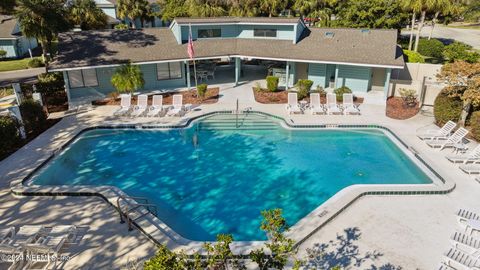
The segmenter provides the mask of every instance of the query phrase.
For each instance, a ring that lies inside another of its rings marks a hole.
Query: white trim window
[[[220,38],[221,36],[221,29],[219,28],[217,29],[198,29],[197,36],[199,38]]]
[[[254,37],[277,37],[277,29],[254,29]]]
[[[182,78],[182,67],[181,62],[167,62],[165,63],[157,63],[157,79],[160,80],[165,80],[178,79]]]
[[[71,70],[67,72],[69,81],[70,88],[71,88],[94,87],[99,85],[98,82],[97,74],[96,73],[96,69],[83,69],[81,70]]]

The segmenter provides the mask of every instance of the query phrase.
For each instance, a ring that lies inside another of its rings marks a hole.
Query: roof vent
[[[326,32],[325,35],[326,38],[333,38],[335,34],[333,33],[335,32]]]

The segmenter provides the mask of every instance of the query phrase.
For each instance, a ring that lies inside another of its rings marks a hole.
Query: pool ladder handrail
[[[119,213],[120,219],[120,223],[124,223],[127,221],[129,231],[133,231],[133,222],[149,214],[157,216],[157,208],[155,204],[149,203],[147,198],[143,197],[119,196],[117,199],[117,209]],[[131,213],[136,212],[140,214],[140,215],[132,219]],[[122,211],[121,203],[122,199],[125,202],[124,207],[124,211]],[[146,209],[142,214],[141,209]]]

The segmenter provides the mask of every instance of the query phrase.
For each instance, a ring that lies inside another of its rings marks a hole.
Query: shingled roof
[[[0,38],[14,38],[18,37],[17,33],[14,34],[13,32],[17,23],[17,21],[13,16],[5,15],[0,15]]]
[[[402,53],[396,43],[398,33],[394,30],[373,30],[363,31],[359,29],[343,29],[313,28],[306,31],[301,40],[295,45],[291,40],[251,39],[234,38],[226,39],[203,39],[194,41],[195,53],[197,58],[221,57],[226,56],[240,56],[297,61],[325,63],[351,64],[384,67],[403,68],[404,64]],[[51,65],[51,69],[58,70],[96,66],[121,64],[130,61],[134,63],[143,63],[174,60],[188,60],[186,44],[178,44],[170,30],[163,28],[148,28],[141,30],[111,30],[75,32],[63,33],[59,35],[58,55],[56,59]]]

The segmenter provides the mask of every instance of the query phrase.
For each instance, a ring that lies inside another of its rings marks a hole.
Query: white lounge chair
[[[448,121],[443,127],[437,130],[427,130],[426,132],[421,134],[417,134],[418,137],[423,140],[443,139],[447,139],[457,124],[452,121]]]
[[[480,165],[470,164],[466,165],[463,165],[459,166],[460,169],[466,173],[470,175],[473,174],[480,174]]]
[[[154,95],[152,100],[152,104],[149,108],[148,113],[147,111],[147,116],[151,117],[153,116],[157,116],[164,111],[163,100],[163,96],[161,95]]]
[[[32,225],[34,226],[28,225],[20,227],[19,231],[11,238],[7,238],[3,239],[0,243],[0,253],[11,254],[18,254],[23,252],[23,248],[25,244],[34,242],[42,235],[46,232],[46,228],[42,226]]]
[[[453,248],[451,248],[448,252],[444,254],[446,260],[446,264],[455,268],[456,269],[467,269],[471,270],[480,269],[480,258],[477,256],[473,256],[467,253],[457,249]]]
[[[131,109],[131,95],[129,94],[123,94],[121,95],[120,96],[121,100],[120,109],[115,112],[114,115],[124,115],[129,113]]]
[[[288,102],[286,106],[286,110],[288,114],[297,113],[302,113],[302,111],[298,103],[298,98],[297,93],[288,93]]]
[[[480,215],[472,211],[464,209],[459,209],[456,214],[459,222],[470,220],[478,220],[480,219]]]
[[[456,249],[462,250],[471,254],[474,255],[480,254],[480,239],[473,237],[470,236],[464,233],[459,232],[455,232],[451,237],[451,241],[453,245]]]
[[[1,229],[0,232],[0,242],[4,240],[11,239],[15,236],[15,227],[11,226],[13,227]]]
[[[452,147],[456,144],[460,143],[468,133],[468,132],[469,131],[464,128],[459,128],[455,133],[450,136],[445,140],[430,140],[425,142],[431,147],[436,148],[440,148],[440,150],[444,149],[446,147]]]
[[[317,114],[321,114],[325,113],[325,111],[323,105],[321,104],[320,95],[319,93],[314,93],[310,94],[310,110],[312,115]]]
[[[456,269],[443,263],[441,263],[438,269],[439,270],[456,270]]]
[[[463,163],[465,164],[471,162],[476,163],[480,163],[480,145],[478,145],[478,146],[468,153],[459,155],[449,155],[445,157],[450,161],[454,163]]]
[[[344,115],[351,114],[359,114],[360,112],[360,111],[357,106],[353,103],[353,94],[349,93],[345,93],[344,95],[343,93],[343,103],[342,105],[343,109],[343,113]]]
[[[327,113],[328,114],[340,113],[342,112],[340,107],[338,106],[336,98],[336,94],[332,93],[327,93],[326,109]]]
[[[183,105],[183,97],[180,93],[179,95],[173,95],[173,99],[172,106],[167,113],[168,116],[173,116],[180,115],[184,108]]]
[[[130,115],[134,117],[137,117],[143,115],[146,111],[148,107],[148,96],[146,95],[138,95],[137,100],[137,104]]]

